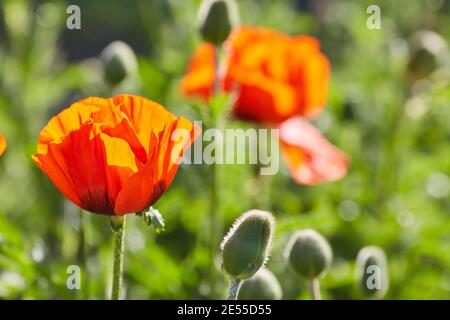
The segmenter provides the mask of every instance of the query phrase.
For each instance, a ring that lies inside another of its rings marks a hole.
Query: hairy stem
[[[80,263],[83,269],[82,285],[83,299],[89,299],[90,294],[89,293],[88,269],[88,254],[86,234],[87,232],[88,224],[86,220],[88,213],[81,209],[80,208],[79,233],[79,247],[78,254]]]
[[[121,300],[122,283],[123,265],[124,251],[125,229],[125,216],[121,217],[115,217],[115,216],[111,218],[111,223],[113,231],[115,238],[114,261],[113,270],[113,276],[112,287],[111,300]]]
[[[308,281],[311,298],[314,300],[321,300],[320,285],[319,279],[315,278]]]
[[[228,300],[237,300],[237,297],[241,286],[243,281],[235,278],[232,278],[230,284],[230,286]]]
[[[218,237],[219,232],[218,227],[219,222],[218,209],[219,205],[218,204],[217,181],[217,165],[212,163],[211,168],[211,194],[210,217],[210,237],[209,241],[210,249],[210,289],[212,295],[216,294],[215,293],[216,287],[216,275],[215,258],[218,247],[218,244],[220,240]]]
[[[210,188],[211,192],[210,205],[209,246],[210,260],[209,271],[210,293],[213,298],[216,293],[216,285],[217,273],[215,265],[215,258],[220,240],[219,236],[220,234],[221,223],[220,219],[221,217],[219,212],[220,208],[220,200],[218,191],[219,171],[218,165],[215,163],[211,163],[211,183]],[[214,94],[220,93],[220,79],[219,74],[220,56],[219,47],[216,47],[215,54],[215,68],[216,70],[214,84]],[[220,130],[223,127],[221,119],[215,118],[213,114],[213,126]],[[221,145],[216,147],[221,148]]]

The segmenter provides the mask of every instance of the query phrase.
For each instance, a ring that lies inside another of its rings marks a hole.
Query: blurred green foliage
[[[281,282],[284,299],[308,298],[307,285],[287,267],[283,251],[290,234],[300,228],[315,228],[328,239],[334,251],[333,267],[322,280],[322,295],[327,299],[361,298],[353,279],[355,257],[361,247],[374,244],[384,249],[389,262],[390,284],[386,299],[450,299],[450,73],[448,63],[425,80],[408,82],[407,66],[411,55],[408,41],[414,32],[423,29],[433,30],[450,40],[450,2],[445,0],[413,1],[301,1],[242,0],[238,3],[242,23],[271,27],[292,34],[311,34],[317,36],[331,61],[333,72],[328,106],[315,123],[331,141],[351,155],[352,163],[347,177],[341,181],[314,187],[299,186],[293,183],[285,167],[261,188],[254,181],[253,167],[242,165],[222,166],[219,184],[224,233],[235,218],[258,203],[261,209],[273,212],[278,222],[273,252],[268,266]],[[195,21],[199,1],[49,1],[1,0],[0,6],[0,133],[8,137],[9,147],[0,159],[0,298],[50,299],[107,298],[111,281],[112,237],[106,217],[84,213],[63,199],[51,182],[33,163],[30,155],[35,152],[38,133],[50,117],[77,99],[91,95],[110,96],[117,92],[137,93],[163,104],[174,113],[186,115],[191,120],[200,119],[194,102],[181,97],[178,87],[189,57],[199,42]],[[209,166],[181,166],[173,185],[155,206],[166,219],[166,230],[158,235],[138,217],[129,217],[125,273],[125,297],[129,299],[225,298],[228,280],[220,274],[217,295],[209,292],[208,210]],[[97,59],[102,49],[113,40],[125,40],[139,55],[139,78],[112,90],[103,83],[101,65]],[[80,291],[66,289],[68,265],[78,265],[89,270]],[[69,30],[65,27],[66,9],[70,3],[81,7],[82,30]],[[381,7],[382,29],[369,30],[366,26],[367,6],[375,3]],[[239,127],[252,125],[231,120],[226,126]]]

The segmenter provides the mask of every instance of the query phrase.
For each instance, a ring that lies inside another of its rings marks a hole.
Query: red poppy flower
[[[263,28],[246,26],[235,29],[225,43],[224,58],[220,69],[223,73],[218,75],[224,92],[234,91],[237,95],[233,111],[234,115],[239,118],[255,121],[259,123],[280,126],[281,131],[280,136],[283,153],[294,180],[302,184],[314,184],[339,179],[347,173],[348,157],[326,141],[319,131],[299,117],[311,118],[318,115],[326,103],[330,73],[329,61],[321,52],[318,40],[308,36],[289,36],[276,31]],[[199,96],[206,99],[212,94],[216,75],[215,60],[215,47],[209,44],[202,44],[191,59],[188,70],[181,83],[181,90],[188,95]]]
[[[278,123],[296,115],[302,115],[306,117],[316,116],[322,109],[326,103],[330,69],[328,60],[325,55],[321,53],[318,40],[309,36],[290,36],[268,29],[245,26],[239,28],[231,34],[225,45],[224,71],[221,77],[223,89],[228,92],[234,90],[239,94],[233,111],[237,117],[265,123]],[[190,62],[187,74],[182,81],[182,89],[185,94],[207,97],[212,93],[215,73],[215,48],[209,44],[203,44],[197,50]]]
[[[7,141],[4,136],[0,135],[0,157],[3,154],[7,147]]]
[[[193,141],[197,132],[191,122],[182,117],[177,117],[165,110],[163,106],[139,96],[120,95],[107,99],[92,97],[76,102],[49,121],[40,134],[37,148],[38,152],[32,157],[36,163],[67,198],[80,207],[91,212],[109,215],[120,215],[142,211],[157,201],[170,185],[177,170],[179,161],[185,150]],[[172,134],[178,129],[184,129],[187,135],[178,135],[179,139],[172,139]]]

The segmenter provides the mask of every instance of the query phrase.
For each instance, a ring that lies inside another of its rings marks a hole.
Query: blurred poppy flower
[[[7,147],[7,142],[4,136],[0,135],[0,157],[3,154]]]
[[[224,92],[234,92],[238,95],[232,112],[238,118],[280,127],[280,138],[284,156],[295,182],[303,184],[316,184],[342,178],[346,174],[349,158],[326,140],[319,131],[302,118],[313,118],[321,112],[327,100],[330,65],[328,59],[320,50],[319,40],[309,36],[290,36],[265,28],[242,26],[234,30],[224,45],[224,57],[221,68],[216,68],[215,47],[210,44],[202,44],[194,54],[189,64],[187,72],[181,83],[181,89],[185,94],[206,99],[213,94],[214,80],[217,75]],[[216,69],[221,70],[221,74],[216,75]]]
[[[296,115],[302,115],[306,117],[314,117],[320,112],[326,103],[330,69],[328,59],[320,50],[320,45],[317,39],[309,36],[290,36],[269,29],[244,26],[235,30],[230,36],[225,44],[224,72],[220,76],[223,89],[227,92],[236,91],[238,95],[234,110],[235,115],[240,118],[266,123],[278,123]],[[215,75],[215,48],[210,44],[202,44],[196,52],[190,62],[187,73],[182,82],[182,91],[189,95],[195,95],[206,98],[211,94]]]
[[[75,103],[51,119],[41,132],[38,140],[37,153],[32,157],[36,163],[66,197],[81,208],[91,212],[109,215],[120,215],[142,211],[157,201],[170,185],[177,170],[179,161],[184,151],[194,140],[194,128],[191,122],[182,117],[177,117],[165,110],[163,106],[139,96],[120,95],[107,99],[91,97]],[[173,142],[172,133],[178,129],[182,129],[189,134]]]

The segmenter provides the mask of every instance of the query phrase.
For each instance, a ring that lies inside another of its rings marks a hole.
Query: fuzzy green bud
[[[307,279],[313,279],[318,277],[325,273],[330,268],[332,260],[332,250],[326,239],[316,231],[311,229],[297,231],[293,234],[286,248],[286,256],[292,269],[298,274]]]
[[[137,73],[137,60],[135,55],[132,49],[125,43],[121,41],[114,41],[107,46],[101,53],[101,60],[103,64],[104,70],[104,75],[107,82],[113,85],[117,85],[127,78]]]
[[[261,268],[254,276],[247,280],[242,283],[238,296],[238,300],[280,300],[282,297],[282,290],[279,282],[273,273],[269,270],[265,268]]]
[[[236,3],[232,0],[204,0],[201,5],[198,14],[197,22],[199,31],[204,40],[218,46],[224,42],[232,30],[239,22],[239,17]]]
[[[413,34],[410,41],[410,48],[411,54],[408,69],[411,82],[425,78],[437,69],[438,69],[443,62],[448,51],[446,42],[440,35],[432,31],[426,30],[422,30]]]
[[[222,257],[222,269],[230,276],[235,279],[243,280],[248,279],[254,275],[268,260],[271,248],[271,244],[274,232],[275,224],[275,220],[271,213],[254,209],[247,212],[237,219],[232,227],[221,243]]]
[[[355,278],[365,296],[374,299],[379,299],[383,298],[388,288],[389,277],[388,276],[388,266],[386,257],[383,250],[376,246],[366,246],[359,251],[356,261]]]

